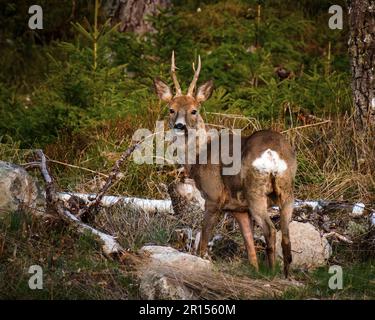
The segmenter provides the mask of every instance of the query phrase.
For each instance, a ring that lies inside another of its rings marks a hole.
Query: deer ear
[[[199,102],[203,102],[210,98],[211,95],[213,90],[214,85],[213,84],[213,80],[209,80],[198,88],[196,96],[196,100]]]
[[[160,99],[166,102],[170,102],[170,101],[172,98],[172,92],[169,86],[162,81],[158,78],[157,78],[155,79],[154,80],[154,84],[155,90]]]

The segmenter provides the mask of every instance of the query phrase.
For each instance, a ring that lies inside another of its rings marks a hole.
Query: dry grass
[[[170,241],[174,231],[181,223],[177,218],[170,214],[162,213],[151,214],[140,210],[130,205],[121,205],[110,208],[103,209],[97,218],[95,224],[110,234],[116,236],[119,242],[123,247],[135,250],[139,249],[143,245],[147,243],[162,245],[168,244]]]
[[[296,197],[303,199],[316,199],[361,201],[368,204],[375,202],[375,150],[374,129],[369,128],[367,132],[361,133],[355,130],[351,117],[342,117],[322,126],[290,131],[288,135],[296,147],[299,166],[297,176]]]
[[[352,118],[346,116],[342,116],[318,126],[291,129],[286,127],[282,122],[273,122],[272,127],[280,131],[290,129],[285,134],[295,146],[298,159],[298,167],[296,183],[296,197],[303,199],[319,199],[361,201],[367,203],[375,203],[375,145],[374,132],[370,130],[362,135],[354,129]],[[75,142],[68,144],[61,141],[47,148],[47,155],[52,159],[97,171],[106,174],[115,161],[116,155],[126,148],[130,141],[132,133],[138,128],[143,127],[153,129],[151,122],[160,118],[160,114],[152,114],[149,119],[137,119],[137,126],[130,127],[127,121],[120,121],[108,123],[87,134],[85,138],[79,137],[77,143],[81,152],[77,153],[77,146]],[[167,195],[161,184],[168,184],[174,181],[178,175],[167,174],[173,170],[172,166],[162,167],[155,165],[135,165],[131,160],[123,168],[124,177],[111,190],[111,194],[142,196],[152,198],[163,198]],[[50,164],[63,187],[72,191],[93,192],[100,187],[104,178],[82,170],[52,163]],[[207,121],[217,128],[223,127],[243,129],[243,133],[247,135],[256,130],[267,127],[254,119],[242,116],[207,113]]]
[[[214,300],[233,299],[256,299],[267,298],[267,299],[280,297],[287,289],[301,287],[301,284],[295,281],[291,281],[278,278],[268,279],[256,279],[243,276],[235,276],[218,271],[207,270],[191,271],[178,269],[171,266],[164,265],[162,266],[155,266],[153,270],[155,273],[162,275],[173,283],[177,283],[190,289],[194,294],[194,296],[200,299]]]
[[[350,117],[340,117],[322,125],[289,130],[285,134],[294,145],[297,151],[299,165],[296,182],[296,197],[302,199],[321,199],[359,201],[369,204],[375,204],[375,149],[374,132],[370,131],[360,135],[354,128]],[[8,290],[12,295],[24,298],[27,293],[16,287],[17,278],[30,260],[40,259],[42,263],[46,256],[57,256],[63,267],[71,270],[68,277],[72,284],[64,286],[64,292],[59,296],[94,297],[100,298],[106,294],[108,297],[121,298],[134,295],[129,288],[124,289],[130,282],[125,270],[118,270],[114,276],[101,256],[94,252],[93,259],[87,257],[85,250],[88,239],[79,239],[79,245],[83,248],[76,251],[73,238],[77,235],[56,233],[50,241],[50,228],[43,230],[30,228],[28,239],[7,231],[0,236],[0,244],[4,261],[12,256],[14,250],[24,253],[22,260],[18,253],[12,263],[8,263],[3,276],[11,276],[13,287],[2,287],[3,293]],[[151,120],[138,119],[137,127],[121,121],[106,124],[83,137],[76,137],[77,141],[68,141],[61,137],[58,143],[49,146],[47,155],[52,159],[107,174],[115,160],[107,156],[119,154],[128,145],[132,132],[139,127],[151,127]],[[192,228],[194,234],[199,228],[199,219],[194,216],[186,216],[180,219],[168,214],[156,214],[152,215],[134,210],[130,207],[125,206],[103,211],[96,222],[100,228],[118,237],[119,242],[125,247],[135,250],[147,243],[173,246],[173,234],[176,229],[185,227]],[[177,270],[164,270],[167,277],[174,278],[193,290],[202,299],[223,299],[279,297],[291,284],[274,277],[271,281],[264,279],[254,279],[248,274],[239,274],[228,266],[211,274],[197,273],[192,274],[182,273]],[[154,198],[166,198],[166,185],[175,181],[177,174],[169,174],[172,168],[162,168],[155,165],[137,165],[130,161],[123,167],[124,177],[111,189],[110,194],[130,195]],[[50,163],[55,177],[62,189],[71,191],[94,192],[100,188],[103,178],[85,170],[56,163]],[[223,116],[219,114],[209,114],[209,122],[219,126],[234,128],[242,127],[247,134],[262,127],[259,122],[240,116]],[[241,238],[236,226],[230,218],[223,219],[215,231],[231,239],[238,247],[236,259],[242,260],[244,251]],[[20,163],[28,162],[29,151],[21,149],[15,144],[0,144],[0,159]],[[287,129],[279,121],[271,126],[281,131]],[[34,250],[41,239],[47,245],[44,249]],[[81,275],[76,274],[80,265],[85,266]],[[65,259],[71,259],[75,262],[65,266]],[[49,290],[53,290],[54,277],[49,283]],[[35,233],[39,234],[40,239],[31,240]],[[35,245],[25,245],[25,240],[32,241]],[[58,276],[57,280],[66,279],[66,276]],[[53,297],[50,291],[44,297]],[[160,115],[152,115],[153,121]],[[353,254],[348,254],[352,262]],[[21,230],[19,234],[28,233]],[[109,295],[110,290],[116,292]],[[91,294],[85,294],[90,290]]]

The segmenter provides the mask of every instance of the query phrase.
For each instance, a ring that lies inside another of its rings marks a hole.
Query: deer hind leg
[[[262,229],[266,242],[266,249],[268,265],[272,270],[275,267],[276,255],[275,247],[276,243],[276,230],[274,225],[268,214],[267,207],[268,209],[267,200],[267,195],[259,195],[254,196],[250,196],[248,200],[249,206],[250,211],[252,216],[256,222]]]
[[[294,200],[293,196],[289,196],[285,201],[282,201],[280,208],[280,225],[282,236],[281,244],[282,248],[283,255],[284,273],[285,277],[288,278],[289,272],[289,267],[292,261],[291,244],[289,234],[289,224],[291,220],[293,211]]]
[[[254,241],[251,218],[248,213],[249,212],[234,212],[233,215],[237,221],[240,227],[241,232],[244,239],[247,252],[249,261],[252,266],[258,271],[259,270]]]
[[[206,254],[207,250],[208,243],[213,229],[218,222],[219,218],[218,211],[218,209],[215,204],[212,203],[208,201],[206,201],[206,206],[204,215],[203,219],[201,236],[199,244],[198,255],[203,256]]]

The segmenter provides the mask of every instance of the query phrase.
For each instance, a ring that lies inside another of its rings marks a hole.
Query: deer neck
[[[196,133],[195,139],[188,139],[188,137],[185,137],[185,154],[186,156],[195,149],[195,154],[197,157],[200,153],[204,145],[208,143],[209,139],[209,135],[207,135],[207,129],[204,122],[203,118],[199,115],[197,120],[197,124]],[[185,166],[184,164],[185,176],[189,177],[192,166],[197,165],[197,163],[195,164],[190,164],[186,161]]]

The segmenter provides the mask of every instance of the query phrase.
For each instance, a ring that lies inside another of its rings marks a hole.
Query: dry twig
[[[332,122],[331,120],[326,120],[321,122],[310,124],[305,125],[291,128],[283,131],[281,131],[281,133],[285,133],[296,130],[303,129],[310,127],[313,127]]]
[[[98,210],[98,208],[102,199],[105,194],[110,188],[116,180],[120,172],[120,168],[122,164],[133,152],[140,144],[142,142],[138,142],[130,146],[121,156],[116,162],[111,171],[104,186],[103,187],[96,196],[96,198],[81,212],[78,214],[84,219],[88,219],[92,217]]]

